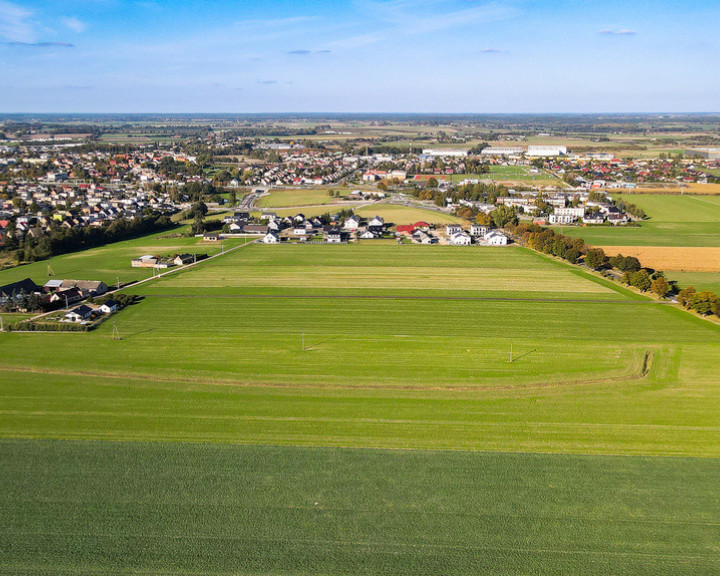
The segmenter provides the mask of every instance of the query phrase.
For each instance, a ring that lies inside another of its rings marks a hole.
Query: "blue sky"
[[[592,112],[683,112],[720,111],[720,76],[716,70],[720,55],[720,0],[651,1],[515,0],[491,3],[480,0],[361,0],[309,1],[265,0],[224,2],[217,0],[0,0],[0,112]]]

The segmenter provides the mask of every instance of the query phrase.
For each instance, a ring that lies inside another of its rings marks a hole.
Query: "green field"
[[[329,188],[322,189],[290,189],[274,190],[268,194],[261,197],[256,203],[258,207],[265,208],[295,207],[302,206],[308,206],[332,204],[342,204],[340,199],[329,196],[328,192]],[[347,195],[347,191],[342,191],[343,195]],[[335,189],[337,192],[342,190]]]
[[[383,203],[379,203],[354,209],[355,213],[366,218],[370,218],[376,215],[385,219],[386,223],[391,223],[394,225],[413,224],[419,221],[425,221],[432,224],[462,224],[467,222],[453,215],[425,209],[402,205],[396,205]]]
[[[717,519],[720,514],[716,485],[720,462],[711,460],[380,451],[130,443],[94,443],[0,441],[0,506],[3,510],[0,544],[5,574],[411,574],[545,574],[568,575],[627,574],[713,574],[720,569],[717,547]],[[38,480],[29,488],[25,482],[29,474]]]
[[[548,171],[542,170],[537,175],[530,172],[531,168],[527,166],[499,165],[491,165],[489,173],[479,175],[475,174],[453,174],[451,177],[452,182],[459,182],[468,179],[489,179],[500,182],[505,181],[512,181],[530,184],[559,185],[561,180]]]
[[[665,195],[633,194],[621,196],[627,201],[637,205],[645,211],[649,218],[638,227],[570,227],[560,228],[561,232],[570,236],[583,238],[588,244],[603,246],[701,246],[716,247],[720,246],[720,197],[696,195]]]
[[[669,272],[668,278],[677,282],[679,286],[684,287],[694,286],[698,291],[707,290],[720,294],[720,273],[708,272]]]
[[[718,501],[715,486],[720,467],[720,326],[632,292],[586,272],[520,247],[494,248],[371,244],[363,245],[253,245],[127,291],[146,296],[114,317],[122,340],[113,340],[110,322],[90,333],[0,333],[0,573],[25,574],[555,574],[710,574],[718,571]],[[79,270],[89,270],[103,259],[92,251],[77,254]],[[127,245],[108,246],[107,261],[125,261]]]
[[[131,259],[147,254],[168,255],[187,252],[212,255],[221,252],[220,245],[205,243],[199,238],[162,238],[175,231],[160,233],[136,239],[119,242],[88,250],[61,255],[53,258],[0,271],[0,286],[29,277],[38,284],[42,285],[52,278],[94,280],[104,281],[109,285],[115,285],[119,279],[121,284],[147,278],[152,276],[151,270],[146,268],[132,268]],[[242,242],[242,240],[229,239],[225,241],[225,249]],[[48,265],[55,276],[49,276]]]

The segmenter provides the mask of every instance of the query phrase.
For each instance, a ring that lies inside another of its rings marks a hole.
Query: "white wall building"
[[[528,149],[527,156],[534,157],[551,157],[562,156],[567,154],[567,148],[564,146],[529,146]]]

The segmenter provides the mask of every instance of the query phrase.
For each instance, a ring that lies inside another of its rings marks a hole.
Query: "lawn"
[[[605,574],[712,574],[720,570],[717,548],[717,522],[720,506],[715,492],[720,463],[717,459],[682,459],[352,450],[143,443],[0,441],[0,507],[3,511],[0,541],[2,571],[15,574],[283,574],[288,575],[345,574],[435,575],[440,574],[547,574],[575,576]]]
[[[372,217],[376,215],[384,218],[386,222],[395,225],[413,224],[419,221],[423,221],[433,224],[443,225],[446,224],[463,224],[468,222],[452,215],[436,211],[402,205],[396,205],[384,203],[380,203],[353,209],[355,213],[361,216],[368,218]]]

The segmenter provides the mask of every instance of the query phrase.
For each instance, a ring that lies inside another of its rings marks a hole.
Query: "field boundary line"
[[[345,295],[341,294],[327,295],[300,294],[296,295],[287,294],[156,294],[138,294],[144,298],[256,298],[301,299],[368,299],[391,300],[437,300],[460,301],[483,301],[543,303],[580,303],[603,304],[651,304],[666,305],[671,303],[649,300],[611,300],[589,299],[554,298],[491,297],[430,296],[386,295]]]

